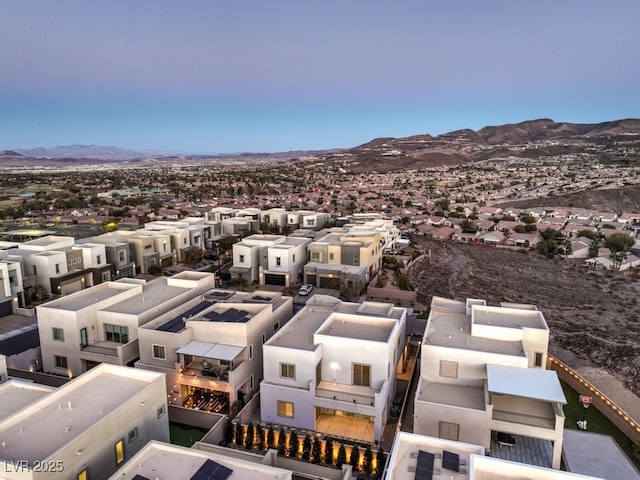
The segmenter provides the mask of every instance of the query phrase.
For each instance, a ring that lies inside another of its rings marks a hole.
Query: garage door
[[[286,286],[286,280],[285,275],[271,274],[265,274],[265,284],[272,285]]]

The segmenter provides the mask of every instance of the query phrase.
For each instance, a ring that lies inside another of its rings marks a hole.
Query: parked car
[[[304,296],[309,295],[313,288],[313,286],[309,284],[304,284],[300,287],[299,291],[299,295]]]
[[[56,225],[56,224],[52,222],[49,222],[44,225],[47,227],[55,227]]]

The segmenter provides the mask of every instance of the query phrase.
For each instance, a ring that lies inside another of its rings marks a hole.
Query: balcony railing
[[[367,387],[339,384],[335,384],[331,382],[321,382],[316,388],[316,396],[320,398],[325,398],[330,399],[363,405],[374,406],[375,404],[375,395],[381,391]]]

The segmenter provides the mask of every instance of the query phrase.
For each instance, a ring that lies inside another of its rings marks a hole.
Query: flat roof
[[[10,380],[0,384],[0,421],[1,421],[23,408],[25,408],[39,399],[55,390],[55,388],[29,382],[14,380]]]
[[[143,289],[142,293],[113,304],[102,309],[104,311],[132,315],[139,315],[160,305],[184,293],[194,290],[193,288],[183,287],[168,285],[166,277],[162,277],[143,285]]]
[[[0,443],[4,446],[0,453],[0,459],[6,460],[17,459],[27,460],[31,464],[48,458],[68,443],[99,423],[151,384],[163,378],[164,374],[144,370],[105,364],[101,364],[33,403],[0,423]]]
[[[549,468],[510,461],[493,457],[473,455],[471,459],[470,472],[471,470],[473,480],[581,480],[603,480],[599,477],[587,476]],[[609,477],[612,479],[620,480],[623,478],[626,480],[633,480],[633,477],[626,477]]]
[[[559,381],[558,377],[555,371],[536,368],[522,368],[500,365],[487,364],[487,381],[488,391],[491,393],[503,394],[545,401],[566,404],[567,402]]]
[[[391,312],[393,318],[387,318],[359,313],[360,303],[345,302],[327,295],[313,295],[306,303],[304,308],[297,313],[287,324],[268,341],[267,345],[311,351],[315,349],[313,338],[315,333],[330,335],[329,330],[333,324],[333,335],[364,340],[379,341],[386,341],[393,327],[406,309],[395,306]],[[372,305],[377,302],[367,302]],[[379,326],[379,328],[370,328],[373,326]]]
[[[471,310],[472,324],[490,325],[508,328],[531,328],[547,330],[549,329],[543,315],[540,311],[521,308],[498,307],[478,305],[472,305]]]
[[[102,301],[116,297],[124,292],[128,291],[135,288],[140,288],[136,285],[120,282],[106,282],[84,290],[79,291],[69,295],[64,296],[41,305],[36,308],[52,308],[70,311],[78,311]]]
[[[418,385],[418,393],[416,399],[420,401],[444,405],[470,409],[484,411],[486,406],[485,402],[483,386],[474,386],[428,382],[421,378]]]
[[[289,480],[293,477],[291,471],[263,464],[258,461],[254,462],[214,453],[152,441],[144,447],[113,475],[108,480],[134,480],[139,475],[150,480],[158,478],[169,478],[173,480],[191,480],[194,475],[208,460],[213,461],[232,471],[227,480]]]

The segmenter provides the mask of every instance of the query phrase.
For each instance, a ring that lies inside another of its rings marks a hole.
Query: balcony
[[[374,406],[376,401],[376,394],[380,394],[380,390],[364,386],[348,385],[330,382],[321,381],[316,388],[316,397],[329,399],[361,405]]]
[[[121,344],[114,342],[101,341],[88,345],[80,345],[80,350],[83,359],[100,362],[124,365],[136,359],[139,355],[138,348],[138,340],[133,340],[126,344]]]

